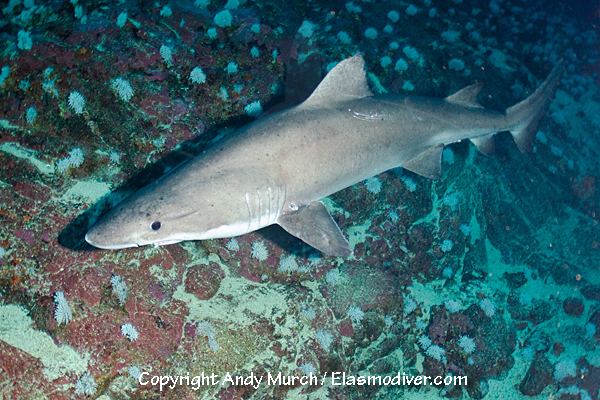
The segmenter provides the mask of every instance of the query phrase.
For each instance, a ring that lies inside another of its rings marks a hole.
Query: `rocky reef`
[[[356,375],[467,375],[469,385],[431,386],[241,385],[178,385],[161,393],[165,398],[274,399],[520,398],[599,399],[600,382],[600,234],[599,219],[600,121],[598,5],[550,3],[545,1],[453,0],[312,2],[240,1],[140,2],[11,0],[0,13],[0,392],[3,398],[158,398],[158,385],[139,385],[140,374],[180,375],[281,373],[287,376],[323,375],[338,371]],[[498,134],[495,155],[485,156],[467,141],[450,145],[443,150],[443,177],[435,182],[401,169],[386,172],[323,200],[354,250],[349,259],[324,257],[275,226],[236,238],[112,251],[93,250],[82,241],[85,231],[99,216],[126,196],[259,115],[302,101],[335,63],[359,51],[365,55],[371,88],[378,93],[400,93],[443,97],[477,80],[486,83],[481,101],[487,107],[503,110],[532,92],[555,64],[564,59],[566,70],[559,89],[539,127],[532,153],[520,154],[509,135]]]

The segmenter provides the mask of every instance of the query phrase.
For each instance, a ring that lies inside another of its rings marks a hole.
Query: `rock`
[[[507,324],[501,317],[501,313],[497,312],[493,318],[485,317],[477,305],[472,305],[464,312],[471,320],[474,328],[469,332],[469,336],[475,339],[478,344],[477,352],[472,355],[474,361],[473,365],[464,365],[465,371],[469,378],[475,382],[479,382],[479,384],[472,387],[467,387],[467,392],[473,397],[478,398],[482,398],[487,391],[485,382],[492,377],[498,376],[513,367],[514,361],[512,354],[514,352],[516,344],[516,335],[514,326]]]
[[[215,263],[211,263],[208,265],[194,265],[188,269],[185,282],[185,288],[187,292],[195,295],[198,299],[203,300],[209,299],[215,295],[219,289],[221,280],[224,278],[224,274],[219,265]]]
[[[574,316],[579,316],[583,313],[584,309],[584,305],[580,298],[573,297],[569,297],[564,300],[563,304],[563,308],[566,314]]]
[[[548,320],[552,318],[556,313],[556,307],[551,303],[543,300],[535,299],[531,300],[530,304],[523,304],[523,303],[516,294],[511,294],[508,298],[509,311],[513,319],[517,321],[528,321],[536,325]]]
[[[587,285],[581,289],[581,292],[584,297],[590,300],[600,301],[600,285]]]
[[[515,289],[519,288],[524,285],[527,281],[527,279],[524,273],[523,272],[509,273],[507,272],[503,274],[503,277],[506,281],[508,285],[511,289]]]
[[[348,319],[346,319],[339,324],[339,328],[338,328],[341,335],[347,337],[352,337],[354,333],[352,322]]]
[[[543,353],[537,353],[519,386],[519,390],[523,395],[532,396],[538,395],[543,391],[545,387],[552,383],[552,365]]]
[[[557,357],[564,352],[565,348],[563,344],[559,342],[555,342],[552,347],[552,353]]]
[[[587,372],[578,378],[580,378],[577,386],[584,390],[589,394],[599,393],[600,389],[600,367],[595,366],[589,362],[586,358],[582,358],[578,363],[580,370]],[[599,398],[592,395],[592,398]]]
[[[594,324],[596,327],[596,331],[594,335],[595,338],[600,339],[600,310],[596,310],[591,316],[588,322]]]

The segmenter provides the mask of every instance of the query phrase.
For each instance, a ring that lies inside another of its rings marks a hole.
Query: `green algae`
[[[481,238],[481,227],[478,220],[477,219],[475,213],[473,213],[470,220],[469,225],[470,239],[470,243],[472,246],[476,244],[478,240],[482,239]]]
[[[337,315],[344,317],[349,306],[359,304],[374,304],[379,296],[386,295],[393,295],[390,292],[395,290],[380,269],[376,269],[372,268],[367,265],[350,267],[342,265],[340,269],[339,281],[328,287],[331,297],[329,301],[331,309],[335,310]]]
[[[78,202],[82,200],[92,203],[96,202],[106,195],[111,191],[110,185],[104,182],[93,180],[83,180],[77,182],[66,191],[62,196],[62,200],[68,202]]]
[[[336,202],[330,197],[327,197],[321,200],[328,212],[333,215],[334,214],[338,213],[343,215],[347,218],[350,217],[350,213],[347,211]]]
[[[32,320],[25,309],[20,306],[11,304],[0,305],[0,340],[40,360],[44,367],[44,374],[47,379],[54,380],[68,374],[82,375],[87,369],[89,361],[89,355],[81,355],[68,345],[56,345],[53,340],[47,333],[34,329]]]
[[[19,130],[19,126],[14,125],[9,122],[8,120],[4,119],[0,119],[0,127],[1,129],[12,130]]]
[[[155,280],[165,287],[169,287],[170,286],[177,281],[178,275],[176,268],[165,269],[163,266],[154,264],[149,267],[149,271]]]
[[[353,250],[358,243],[364,243],[369,235],[368,231],[372,224],[372,222],[370,219],[366,219],[362,224],[357,224],[353,225],[346,230],[346,232],[351,249]]]
[[[441,198],[438,196],[436,188],[437,182],[433,180],[431,191],[431,201],[432,207],[430,212],[424,216],[415,221],[412,225],[415,226],[424,223],[433,223],[437,227],[439,226],[440,218],[440,211],[443,205],[443,197]]]
[[[218,374],[251,371],[258,365],[267,365],[277,359],[277,363],[270,368],[288,374],[293,374],[297,368],[301,355],[311,344],[315,334],[308,321],[302,320],[298,315],[305,297],[311,298],[311,304],[316,302],[325,303],[317,283],[309,281],[302,283],[308,291],[302,298],[298,298],[295,291],[286,285],[273,283],[265,284],[252,282],[236,274],[215,254],[202,255],[197,253],[193,264],[207,265],[211,262],[219,264],[225,275],[216,294],[208,300],[200,300],[190,293],[185,292],[185,283],[180,284],[172,298],[184,302],[189,310],[187,322],[192,323],[203,321],[209,322],[214,330],[219,349],[213,353],[202,338],[198,338],[192,346],[195,350],[192,359],[180,352],[174,357],[178,362],[173,365],[185,366],[192,372],[214,372]],[[253,331],[266,323],[271,327],[272,333],[264,336]],[[272,341],[273,337],[285,349],[288,356],[278,355]],[[270,389],[261,387],[256,395],[266,394]],[[206,388],[204,394],[216,389]],[[284,339],[294,337],[294,341]]]
[[[0,151],[4,152],[18,158],[24,159],[30,163],[40,172],[45,175],[49,175],[54,173],[55,169],[53,165],[45,162],[41,160],[37,157],[37,152],[33,150],[29,149],[23,147],[17,143],[11,142],[5,142],[0,145]]]
[[[278,316],[282,316],[287,308],[287,302],[285,293],[285,286],[276,284],[266,285],[251,282],[244,278],[232,276],[227,266],[215,255],[211,255],[206,259],[220,264],[225,273],[225,277],[221,282],[218,293],[210,299],[203,301],[199,300],[192,294],[185,292],[185,283],[181,283],[173,295],[174,300],[179,300],[185,303],[189,310],[188,320],[196,321],[209,320],[216,320],[227,323],[236,327],[251,325],[257,318],[264,318],[270,320]]]

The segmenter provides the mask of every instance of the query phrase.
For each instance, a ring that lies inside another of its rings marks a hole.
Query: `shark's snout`
[[[120,249],[133,247],[137,247],[138,245],[134,243],[116,243],[108,239],[104,238],[102,234],[98,229],[94,227],[87,232],[85,236],[85,241],[89,244],[95,247],[102,249]]]

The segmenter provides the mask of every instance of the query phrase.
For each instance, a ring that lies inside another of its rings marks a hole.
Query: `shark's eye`
[[[159,221],[153,221],[150,226],[152,230],[157,231],[161,228],[161,222]]]

